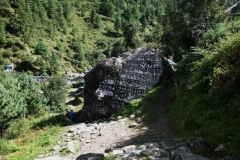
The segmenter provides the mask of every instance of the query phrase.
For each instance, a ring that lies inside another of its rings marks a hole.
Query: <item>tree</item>
[[[97,18],[97,14],[95,9],[92,9],[91,11],[90,18],[91,24],[94,26],[95,23]]]
[[[124,42],[122,41],[117,41],[113,46],[111,53],[111,57],[117,57],[125,51]]]
[[[63,33],[65,33],[66,35],[67,31],[67,22],[64,17],[63,15],[62,15],[59,20],[59,26],[61,26]]]
[[[0,16],[0,45],[5,45],[7,41],[6,40],[6,36],[5,23],[4,19]]]
[[[101,26],[101,19],[99,15],[97,14],[95,9],[92,9],[91,11],[90,20],[93,27],[94,28],[95,28],[99,29]]]
[[[97,15],[96,20],[94,24],[94,28],[99,29],[100,28],[102,24],[101,19],[99,15]]]
[[[112,48],[111,44],[109,42],[107,45],[107,49],[102,53],[108,58],[111,56]]]
[[[22,92],[21,93],[21,88],[19,85],[18,81],[9,75],[8,74],[0,73],[0,75],[2,78],[0,80],[0,136],[2,137],[5,131],[12,122],[13,124],[15,120],[22,118],[24,114],[26,111],[26,105],[24,101],[24,96]]]
[[[49,0],[51,1],[47,1],[49,2],[47,12],[48,10],[48,16],[52,19],[54,20],[55,19],[58,17],[57,8],[57,2],[54,0]]]
[[[48,85],[44,87],[43,92],[44,90],[44,95],[48,98],[48,102],[47,103],[50,108],[49,109],[50,112],[60,112],[64,111],[64,108],[62,108],[63,104],[65,104],[65,98],[67,93],[66,84],[65,80],[61,77],[52,77]]]
[[[38,56],[34,63],[34,65],[40,67],[42,63],[43,60],[42,59],[40,56]]]
[[[71,12],[71,7],[72,9],[71,3],[68,1],[64,3],[63,8],[63,12],[64,16],[67,21],[69,20],[69,16]]]
[[[24,96],[24,101],[26,104],[26,113],[35,117],[39,117],[39,116],[43,115],[46,109],[46,104],[47,100],[45,96],[39,92],[37,91],[40,90],[39,82],[38,84],[35,79],[32,76],[25,73],[23,75],[22,73],[18,79],[18,82],[20,86],[21,90],[21,94],[22,92]]]
[[[57,53],[52,53],[52,54],[49,64],[50,62],[50,68],[49,69],[50,75],[55,76],[57,76],[60,70],[60,63],[58,61],[58,57]]]
[[[141,16],[141,11],[140,13],[138,4],[134,4],[132,12],[132,14],[135,20],[138,21],[139,20]]]
[[[116,18],[114,25],[116,31],[117,29],[117,31],[121,29],[122,29],[122,21],[120,16],[119,14]]]
[[[191,47],[195,45],[196,43],[201,37],[203,33],[212,28],[217,21],[216,16],[220,12],[222,1],[208,0],[197,0],[193,1],[183,0],[172,0],[170,1],[166,1],[165,15],[163,18],[163,29],[164,29],[162,38],[162,42],[165,50],[171,48],[172,52],[176,55],[182,55],[186,52],[190,51]],[[180,61],[178,59],[176,62]]]
[[[104,15],[110,17],[114,16],[115,11],[115,7],[111,1],[106,1],[108,2],[102,2],[100,6],[100,12]]]
[[[63,7],[62,3],[57,3],[58,5],[57,4],[58,8],[57,6],[58,11],[57,9],[58,13],[58,27],[59,25],[61,29],[62,28],[63,33],[67,33],[67,21],[65,19],[64,14]]]
[[[62,42],[60,41],[59,41],[56,46],[57,50],[61,52],[64,52],[64,46]]]
[[[47,62],[46,62],[43,60],[42,59],[40,66],[40,75],[44,76],[48,76],[47,71]]]
[[[87,36],[85,32],[82,34],[82,39],[83,43],[85,43],[87,38]]]
[[[125,26],[123,33],[125,40],[125,44],[126,48],[130,48],[131,49],[136,48],[139,43],[139,40],[137,36],[138,36],[138,31],[139,33],[138,27],[132,24],[128,24],[130,25]]]
[[[77,44],[75,47],[75,53],[74,58],[79,61],[85,61],[85,55],[84,50],[82,46],[82,44],[78,43]]]
[[[144,16],[142,19],[142,24],[144,30],[148,25],[148,22],[146,17]]]
[[[35,54],[42,56],[42,58],[47,59],[49,54],[48,48],[46,44],[44,42],[40,41],[36,46],[34,51],[34,55]]]

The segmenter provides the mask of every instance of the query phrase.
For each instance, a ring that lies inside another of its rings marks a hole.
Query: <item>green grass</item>
[[[0,155],[1,153],[3,159],[6,160],[30,160],[35,159],[37,155],[48,150],[55,144],[56,144],[57,139],[63,130],[63,129],[62,125],[66,125],[64,123],[60,123],[57,117],[52,117],[48,119],[47,120],[45,116],[41,118],[33,119],[22,119],[24,120],[20,123],[24,123],[25,131],[20,134],[19,136],[12,140],[10,140],[4,139],[0,140]]]

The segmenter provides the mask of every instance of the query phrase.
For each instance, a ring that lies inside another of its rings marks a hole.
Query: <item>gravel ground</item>
[[[139,145],[148,142],[159,142],[165,139],[174,137],[174,134],[168,126],[168,120],[166,116],[166,111],[168,96],[168,92],[171,87],[172,86],[168,86],[164,92],[159,95],[159,100],[157,104],[158,106],[158,120],[146,126],[136,123],[133,119],[129,118],[121,118],[113,120],[109,122],[100,121],[86,124],[86,128],[82,131],[78,138],[80,142],[80,149],[77,153],[73,154],[69,154],[64,156],[60,156],[56,159],[80,160],[91,159],[91,157],[97,157],[106,154],[105,151],[111,148],[120,148],[129,145]],[[77,129],[81,124],[76,124],[69,127]],[[72,95],[70,94],[67,100],[72,100]],[[72,89],[71,92],[75,92]],[[51,157],[54,159],[57,157]]]

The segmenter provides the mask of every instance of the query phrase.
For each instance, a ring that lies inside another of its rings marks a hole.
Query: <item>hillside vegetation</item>
[[[157,0],[145,1],[116,1],[96,0],[92,1],[68,0],[23,0],[19,1],[11,0],[4,0],[0,2],[0,33],[1,37],[0,42],[1,48],[0,53],[1,57],[0,61],[0,65],[4,65],[9,63],[13,63],[17,65],[16,71],[31,71],[38,75],[55,75],[64,73],[66,71],[81,72],[93,67],[98,62],[110,56],[116,56],[126,50],[132,48],[150,43],[149,45],[158,46],[154,39],[159,38],[162,32],[158,30],[163,12],[162,2]]]
[[[169,111],[170,121],[180,134],[204,137],[211,148],[215,148],[220,144],[224,144],[233,156],[240,157],[240,131],[239,127],[240,119],[240,93],[239,89],[240,81],[240,35],[239,4],[230,11],[225,11],[239,1],[233,0],[198,0],[192,1],[186,0],[88,0],[0,0],[0,66],[10,63],[15,63],[17,72],[30,71],[36,75],[47,75],[56,76],[61,75],[67,71],[72,72],[81,72],[93,67],[100,61],[108,57],[117,56],[124,51],[142,46],[151,46],[157,48],[165,57],[173,59],[176,63],[174,80],[176,84],[171,92]],[[37,84],[30,75],[25,74],[17,76],[0,71],[0,131],[4,143],[0,143],[1,154],[6,155],[21,149],[15,146],[19,143],[15,139],[14,144],[6,142],[23,135],[21,128],[15,130],[14,125],[23,126],[28,122],[49,113],[62,113],[66,107],[64,99],[67,88],[60,77],[56,77],[48,84]],[[137,108],[146,108],[144,103],[137,103],[143,100],[136,100],[130,107],[124,106],[121,111],[129,116]],[[153,111],[145,116],[154,118]],[[46,142],[42,145],[46,147],[52,143]],[[24,128],[29,128],[34,125],[30,124]],[[48,131],[47,126],[40,126]],[[42,123],[49,124],[42,119]],[[157,95],[157,92],[152,94]]]
[[[183,133],[187,131],[187,133],[191,132],[193,135],[200,136],[204,136],[213,147],[218,145],[221,143],[226,144],[229,148],[233,150],[237,149],[239,155],[240,130],[238,126],[240,122],[240,94],[239,90],[240,80],[240,72],[239,68],[240,62],[240,32],[239,28],[240,20],[235,20],[217,24],[215,29],[204,33],[203,37],[193,49],[193,51],[181,61],[178,65],[175,78],[178,84],[175,88],[172,95],[171,115],[175,123]]]

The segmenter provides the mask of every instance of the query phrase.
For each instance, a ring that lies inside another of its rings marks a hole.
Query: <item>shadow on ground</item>
[[[71,124],[69,120],[67,120],[65,116],[63,114],[59,114],[59,115],[52,116],[42,120],[43,121],[41,121],[37,123],[32,127],[33,129],[38,128],[42,128],[48,126],[67,126]]]
[[[89,154],[84,154],[76,158],[76,160],[89,160],[94,159],[95,160],[96,159],[100,159],[104,157],[104,155],[102,154],[88,153]]]
[[[176,134],[173,130],[173,126],[170,126],[170,122],[167,116],[167,110],[168,104],[169,92],[173,84],[170,84],[165,87],[163,91],[159,94],[158,100],[156,104],[157,108],[156,113],[157,111],[158,116],[157,120],[151,123],[147,124],[143,127],[139,127],[140,131],[137,136],[135,135],[131,136],[131,140],[124,140],[119,139],[119,143],[118,141],[113,148],[121,148],[125,146],[132,145],[140,145],[147,142],[160,142],[167,139],[173,138],[177,136]]]
[[[76,99],[78,100],[74,99],[69,101],[65,104],[68,105],[70,105],[77,106],[83,103],[80,99]]]

